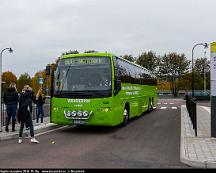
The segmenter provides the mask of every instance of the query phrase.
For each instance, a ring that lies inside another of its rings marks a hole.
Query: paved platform
[[[216,138],[212,138],[210,134],[211,127],[210,124],[210,107],[198,106],[197,104],[197,137],[195,137],[195,132],[193,129],[191,121],[186,108],[186,105],[182,105],[181,108],[181,135],[180,158],[181,162],[196,168],[216,168]]]
[[[49,130],[59,127],[60,127],[60,126],[53,123],[50,123],[50,117],[44,117],[43,123],[38,123],[37,125],[36,120],[33,120],[33,123],[35,136],[39,133]],[[15,128],[15,132],[12,132],[12,128],[10,124],[9,127],[9,132],[6,132],[5,130],[5,126],[2,127],[2,131],[0,133],[0,141],[5,140],[16,138],[18,139],[18,137],[20,125],[19,123],[16,123]],[[27,131],[24,127],[23,133],[23,137],[27,136],[29,134],[29,130]]]

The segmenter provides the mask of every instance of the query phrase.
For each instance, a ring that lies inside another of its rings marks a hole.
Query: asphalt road
[[[25,138],[23,144],[18,144],[16,140],[0,141],[0,168],[104,168],[184,168],[188,168],[188,166],[180,162],[180,108],[181,104],[185,104],[183,99],[160,99],[157,108],[152,112],[131,120],[127,127],[90,127],[68,126],[49,133],[39,135],[37,138],[40,142],[40,144],[30,144],[29,139]]]

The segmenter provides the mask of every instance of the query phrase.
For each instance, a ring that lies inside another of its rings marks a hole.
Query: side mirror
[[[114,95],[117,95],[118,93],[121,89],[121,80],[114,80]]]

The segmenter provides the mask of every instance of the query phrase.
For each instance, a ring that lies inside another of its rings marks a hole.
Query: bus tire
[[[151,100],[149,100],[148,105],[148,107],[147,112],[151,112],[153,108]]]
[[[123,127],[127,126],[129,118],[129,113],[127,108],[124,108],[123,115],[123,120],[122,125]]]

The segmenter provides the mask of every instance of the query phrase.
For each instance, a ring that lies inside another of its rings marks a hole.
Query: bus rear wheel
[[[129,118],[129,113],[127,109],[125,107],[123,114],[123,120],[122,125],[123,127],[127,126]]]

